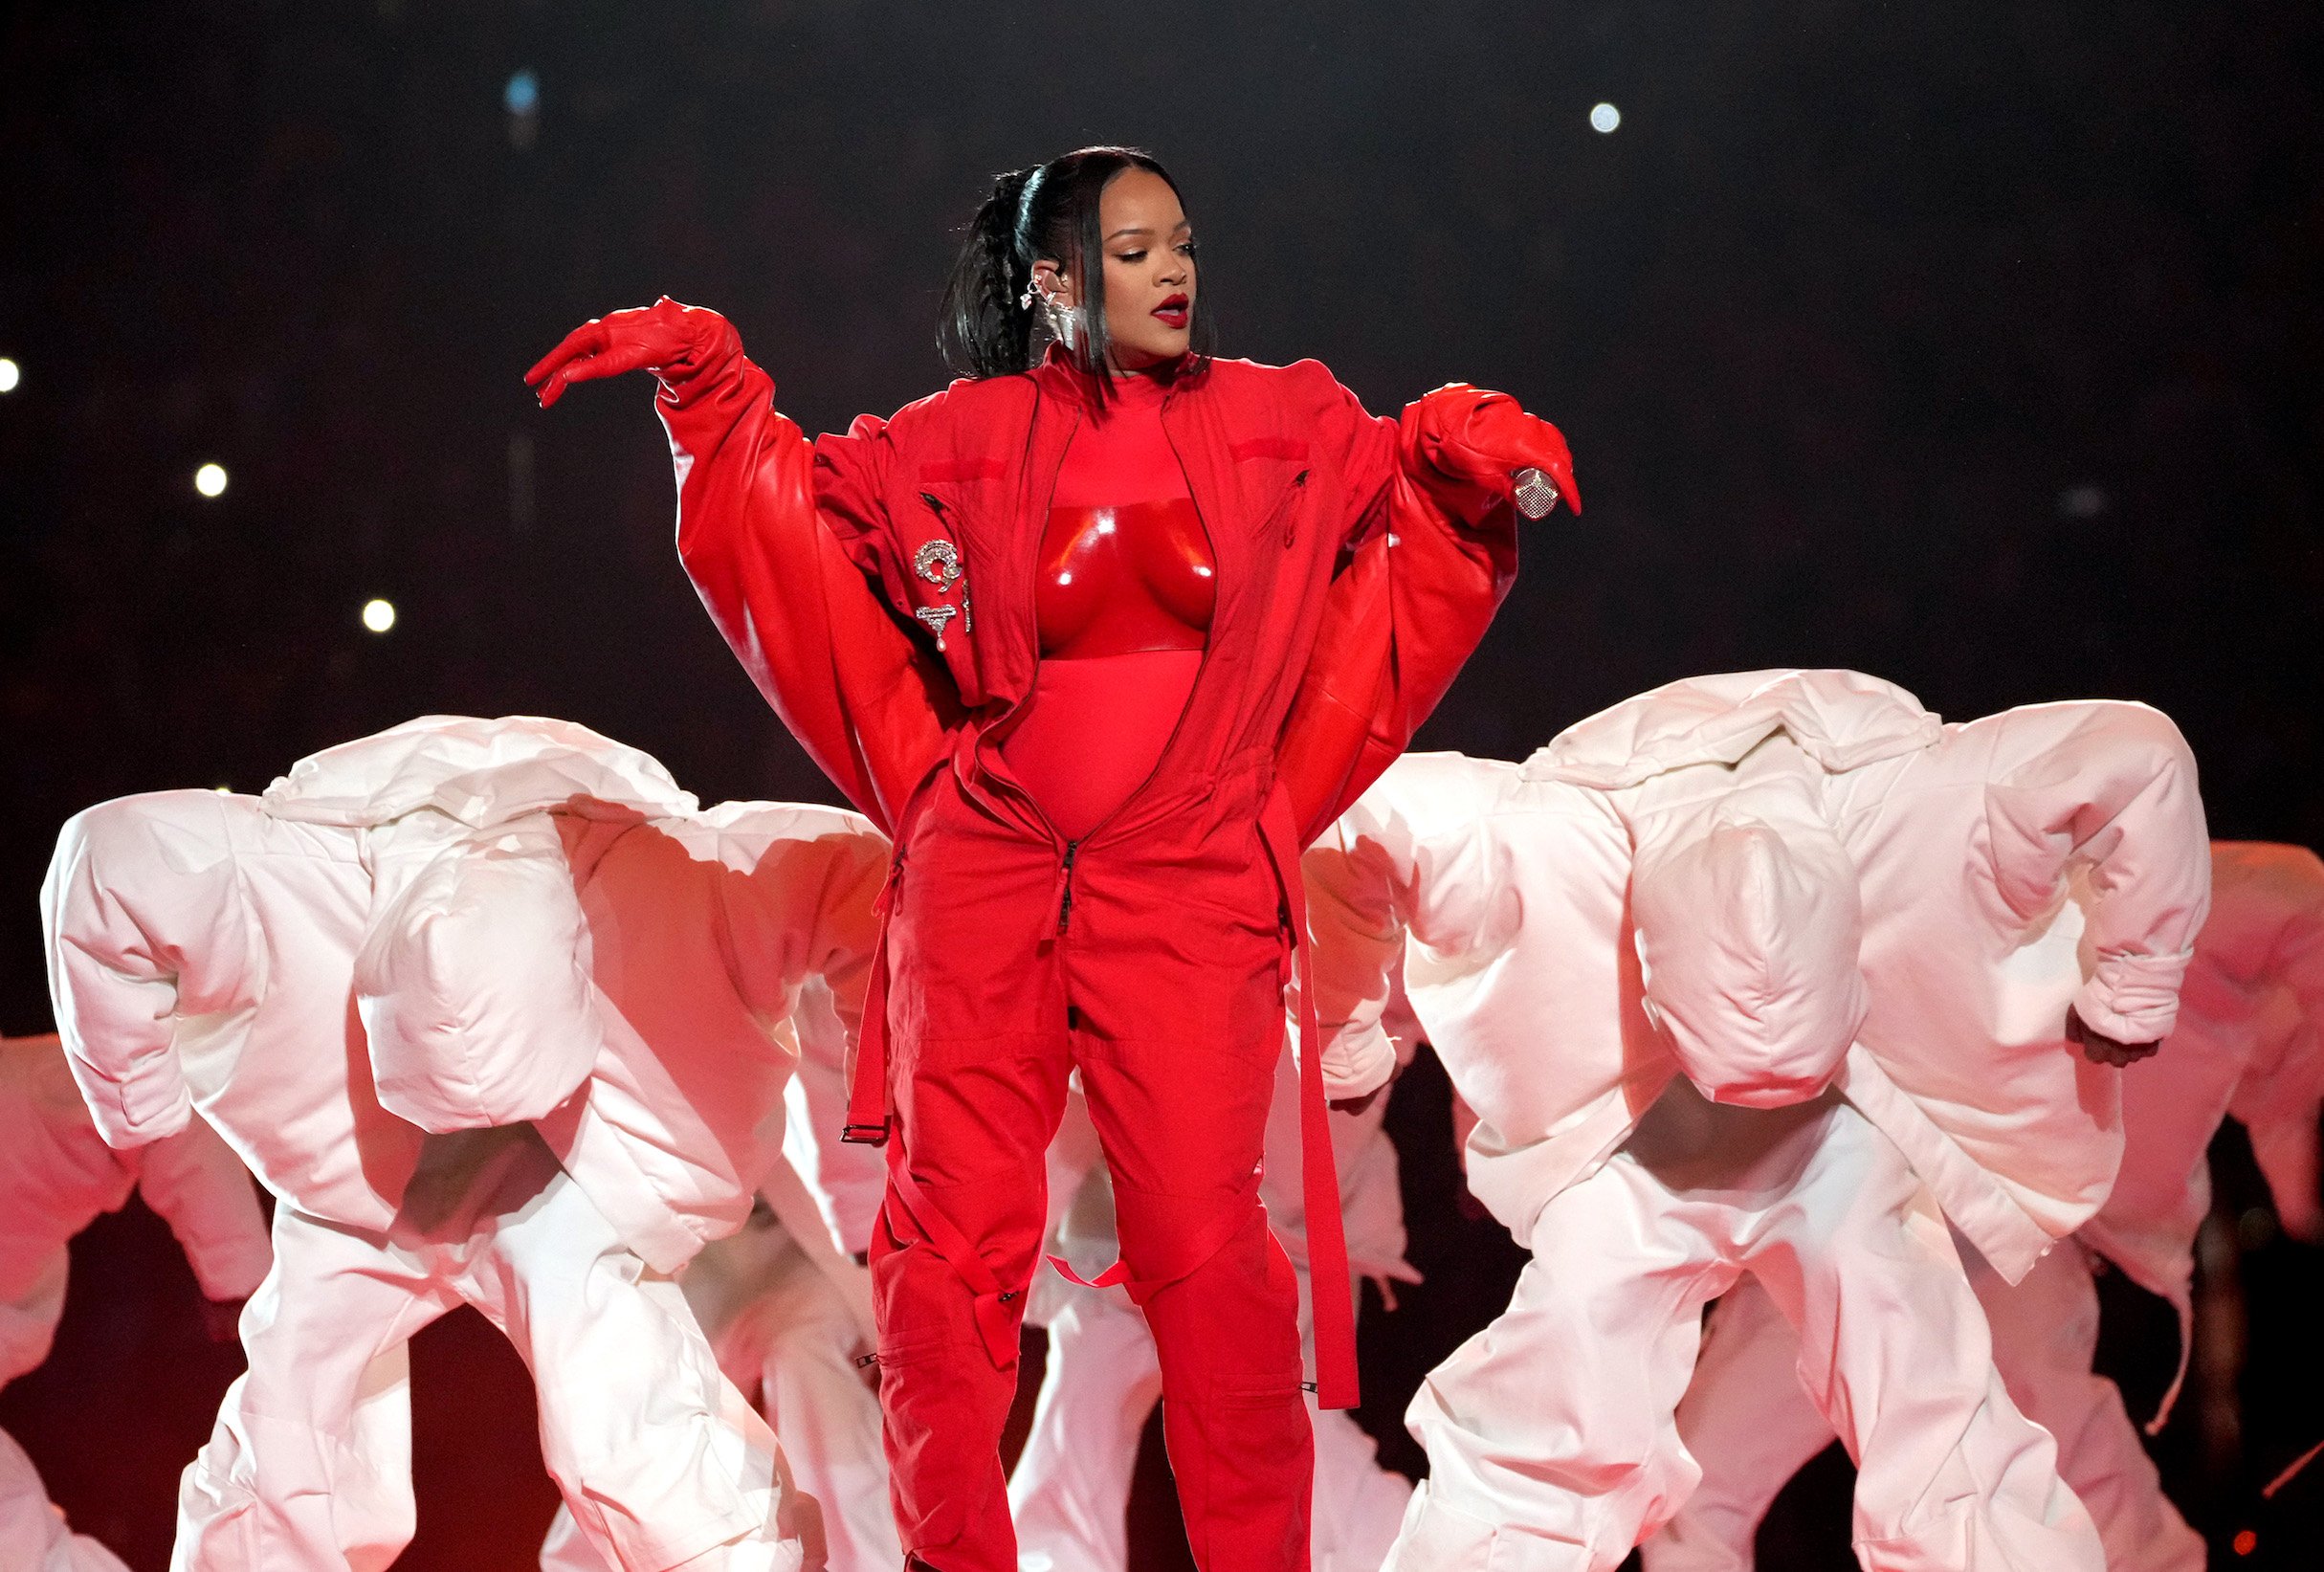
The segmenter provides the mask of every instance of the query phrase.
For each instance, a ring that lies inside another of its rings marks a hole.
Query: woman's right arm
[[[945,745],[960,710],[947,676],[903,629],[875,586],[892,549],[879,497],[881,422],[862,420],[849,435],[813,445],[773,407],[773,381],[744,355],[738,334],[721,315],[664,299],[650,308],[616,312],[578,328],[526,374],[545,409],[572,383],[645,369],[660,384],[655,405],[670,437],[679,492],[678,546],[681,561],[717,625],[753,679],[808,752],[855,806],[885,829]]]

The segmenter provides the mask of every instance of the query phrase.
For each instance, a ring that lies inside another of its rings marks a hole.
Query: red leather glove
[[[1509,499],[1514,473],[1531,466],[1547,474],[1560,497],[1578,516],[1582,507],[1567,444],[1556,426],[1526,413],[1510,396],[1452,383],[1425,395],[1407,410],[1407,439],[1416,457],[1446,483],[1450,497],[1466,516],[1476,517],[1484,504]]]
[[[641,368],[651,371],[668,387],[716,365],[741,349],[740,338],[731,324],[716,311],[684,305],[663,296],[653,307],[619,310],[577,327],[524,375],[526,385],[536,389],[542,408],[550,408],[572,383],[619,375]]]

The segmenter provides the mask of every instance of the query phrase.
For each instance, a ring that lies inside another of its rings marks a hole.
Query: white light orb
[[[21,379],[20,366],[11,358],[0,357],[0,393],[12,392],[17,387]]]
[[[1610,134],[1618,128],[1622,118],[1619,110],[1611,103],[1602,101],[1593,106],[1589,113],[1589,122],[1593,129],[1603,134]]]
[[[193,477],[193,483],[196,490],[202,497],[214,498],[222,495],[228,487],[228,475],[224,467],[214,462],[208,462],[198,467]]]
[[[391,602],[381,598],[375,598],[366,602],[362,609],[361,616],[363,624],[367,630],[375,633],[385,633],[394,627],[397,616],[396,610]]]

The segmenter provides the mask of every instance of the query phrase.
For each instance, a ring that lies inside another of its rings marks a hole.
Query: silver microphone
[[[1548,516],[1556,506],[1560,495],[1552,479],[1540,468],[1529,466],[1512,473],[1514,505],[1527,520],[1537,521]]]

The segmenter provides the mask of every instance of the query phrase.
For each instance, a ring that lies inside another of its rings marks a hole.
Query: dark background
[[[1051,4],[18,4],[0,35],[0,351],[23,366],[0,425],[0,1030],[47,1029],[33,892],[60,820],[101,797],[172,786],[259,787],[301,754],[425,712],[558,714],[649,749],[704,799],[830,795],[726,654],[671,559],[669,458],[643,384],[587,388],[542,417],[517,379],[574,321],[664,293],[726,310],[810,431],[938,387],[931,317],[956,233],[993,173],[1096,139],[1145,143],[1171,163],[1204,239],[1205,299],[1229,354],[1322,358],[1378,410],[1452,378],[1506,388],[1568,432],[1589,511],[1531,531],[1519,587],[1424,743],[1516,757],[1599,706],[1676,675],[1769,664],[1848,664],[1895,679],[1950,718],[2056,697],[2138,697],[2169,710],[2196,746],[2215,833],[2319,843],[2324,828],[2315,692],[2324,437],[2324,10],[2306,4],[1621,4],[1127,8]],[[172,1483],[233,1364],[188,1330],[185,1273],[136,1212],[84,1240],[59,1359],[0,1403],[77,1520],[159,1568]],[[2158,1445],[2173,1490],[2205,1530],[2258,1529],[2257,1565],[2316,1565],[2317,1478],[2260,1508],[2253,1488],[2324,1431],[2315,1253],[2279,1241],[2230,1136],[2205,1329],[2227,1348]],[[521,1374],[481,1328],[454,1321],[421,1344],[422,1568],[512,1567],[545,1511]],[[1417,1469],[1394,1417],[1421,1369],[1491,1314],[1514,1269],[1505,1235],[1453,1219],[1439,1083],[1424,1074],[1398,1095],[1427,1290],[1369,1327],[1374,1427]],[[1771,1523],[1768,1566],[1845,1566],[1844,1470],[1827,1463]],[[2151,1397],[2170,1362],[2168,1313],[2111,1284],[2108,1361]],[[357,622],[375,594],[401,613],[385,637]],[[208,459],[232,476],[215,501],[190,486]],[[537,107],[505,107],[517,72],[537,74]],[[1600,99],[1624,114],[1610,137],[1586,123]]]

